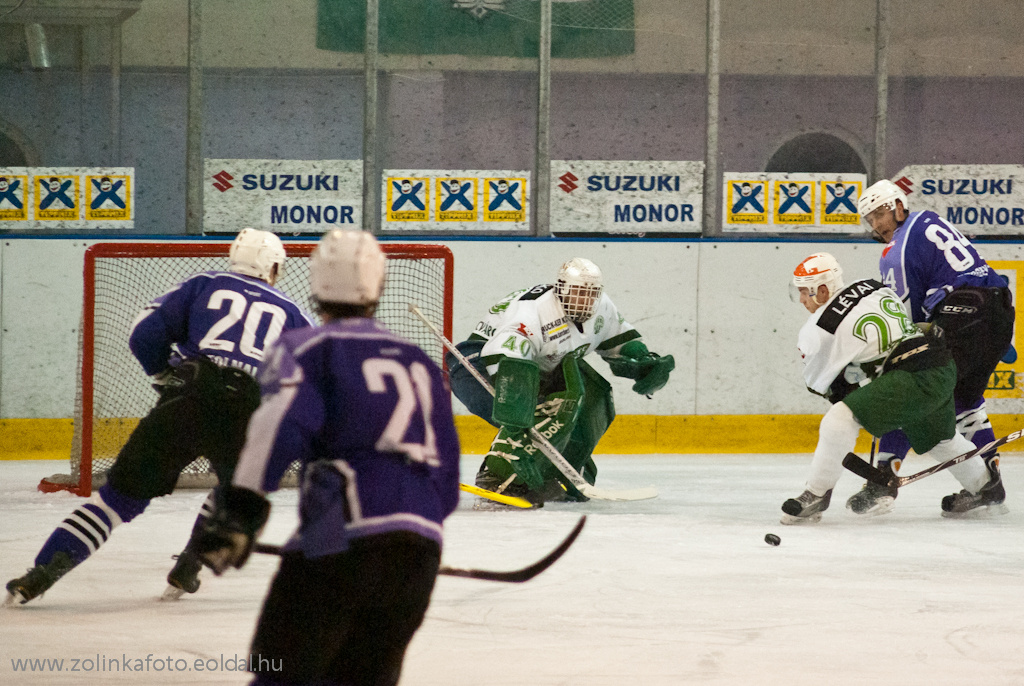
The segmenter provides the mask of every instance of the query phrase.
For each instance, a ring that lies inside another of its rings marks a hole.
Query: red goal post
[[[68,491],[87,497],[101,482],[136,424],[154,405],[156,397],[148,378],[128,349],[128,338],[134,318],[151,300],[197,272],[226,269],[230,242],[119,242],[94,244],[85,251],[83,307],[79,338],[79,354],[73,437],[69,474],[56,474],[41,481],[38,487],[41,492]],[[453,255],[447,247],[434,244],[380,243],[388,259],[387,282],[375,316],[396,333],[420,345],[443,367],[444,348],[428,328],[407,310],[409,303],[414,303],[451,338],[453,293]],[[284,242],[288,258],[276,286],[304,308],[309,309],[308,257],[317,243]],[[185,468],[178,486],[211,487],[216,481],[204,457]]]

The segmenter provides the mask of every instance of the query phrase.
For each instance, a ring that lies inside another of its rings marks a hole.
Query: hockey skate
[[[1006,497],[998,465],[999,457],[997,454],[985,459],[990,476],[990,481],[975,495],[965,489],[957,493],[943,497],[941,502],[942,516],[948,518],[968,518],[992,516],[1008,513],[1008,509],[1004,503]]]
[[[846,507],[855,514],[864,517],[871,517],[885,514],[891,512],[894,508],[894,502],[898,494],[898,489],[894,486],[882,486],[869,481],[865,483],[861,489],[847,500]],[[889,474],[893,474],[890,463],[886,462],[880,462],[879,467]]]
[[[29,570],[24,576],[9,581],[6,586],[9,596],[7,600],[8,605],[14,602],[24,604],[42,595],[76,565],[68,554],[64,552],[56,552],[50,562],[44,565],[37,565]]]
[[[202,564],[197,556],[188,549],[176,556],[177,562],[167,576],[168,586],[162,596],[162,600],[176,600],[186,593],[195,593],[201,585],[198,575],[202,568]]]
[[[832,493],[832,488],[820,497],[806,489],[798,498],[786,500],[782,506],[783,515],[780,520],[781,524],[788,525],[810,523],[815,523],[821,520],[822,514],[829,506]]]

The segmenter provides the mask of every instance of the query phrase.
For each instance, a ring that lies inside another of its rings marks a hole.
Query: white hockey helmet
[[[562,264],[559,270],[556,285],[556,293],[567,316],[575,322],[584,322],[593,315],[603,290],[602,273],[596,264],[585,258],[576,257]]]
[[[896,210],[896,200],[900,201],[905,209],[909,210],[906,193],[898,186],[888,179],[883,179],[868,187],[861,195],[858,201],[858,211],[862,218],[866,217],[877,208],[884,206],[891,210]]]
[[[310,284],[312,296],[319,302],[358,305],[373,305],[378,302],[383,291],[386,268],[386,258],[374,236],[363,230],[335,230],[328,231],[322,238],[310,258]]]
[[[275,265],[277,265],[277,278],[283,273],[283,264],[286,258],[284,247],[279,237],[275,233],[245,227],[234,239],[229,252],[229,271],[255,277],[269,282]]]
[[[798,293],[800,288],[808,288],[812,297],[816,296],[818,286],[825,285],[828,290],[828,299],[832,297],[843,288],[842,270],[837,260],[829,253],[822,252],[813,254],[804,259],[796,268],[793,273],[792,283]]]

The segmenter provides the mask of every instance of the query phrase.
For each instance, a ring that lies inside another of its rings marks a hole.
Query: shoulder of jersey
[[[528,290],[516,299],[519,301],[527,301],[536,300],[542,297],[546,293],[550,292],[554,287],[550,284],[541,284],[543,285],[538,285]]]

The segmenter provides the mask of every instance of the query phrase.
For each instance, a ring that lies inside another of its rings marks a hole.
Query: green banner
[[[379,0],[379,51],[384,54],[443,54],[483,56],[536,57],[538,53],[540,0]],[[633,0],[554,0],[552,7],[552,58],[593,58],[632,54],[634,50],[634,23]],[[317,47],[325,50],[362,53],[364,45],[366,0],[318,0]]]

